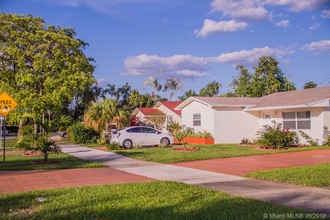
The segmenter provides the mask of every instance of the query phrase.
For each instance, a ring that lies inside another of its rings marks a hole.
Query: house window
[[[311,129],[311,118],[310,111],[303,111],[299,112],[284,112],[283,115],[283,127],[286,128],[295,130],[298,129]]]
[[[201,126],[201,114],[194,114],[193,117],[193,126]]]
[[[264,114],[264,119],[270,119],[271,118],[270,114]]]
[[[169,115],[168,117],[167,115],[167,123],[169,123],[173,122],[173,115]]]

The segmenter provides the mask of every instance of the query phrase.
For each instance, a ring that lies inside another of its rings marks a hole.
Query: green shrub
[[[327,126],[324,126],[323,129],[323,140],[324,138],[322,145],[325,146],[330,146],[330,132]]]
[[[119,144],[115,143],[111,143],[107,145],[107,149],[111,151],[112,150],[120,150],[121,148],[121,146]]]
[[[190,133],[190,137],[203,138],[213,138],[213,136],[210,132],[204,131],[203,132],[199,131],[200,132],[195,132],[191,134]]]
[[[318,142],[319,140],[318,139],[314,139],[311,137],[306,133],[300,130],[299,131],[300,135],[304,138],[309,145],[313,146],[317,146],[319,145]]]
[[[247,144],[245,145],[252,144],[252,142],[247,138],[243,138],[241,141],[241,144]]]
[[[68,135],[71,140],[72,141],[77,144],[96,143],[100,136],[100,134],[92,129],[93,128],[86,128],[80,123],[76,123],[68,127]]]
[[[167,129],[170,133],[174,133],[174,132],[179,130],[183,128],[182,127],[178,122],[170,122],[167,127]]]
[[[289,147],[290,146],[298,143],[298,138],[296,132],[290,131],[287,129],[282,129],[282,128],[281,124],[276,124],[275,122],[273,126],[267,125],[263,126],[263,128],[256,133],[259,137],[257,143],[263,146],[273,148]]]

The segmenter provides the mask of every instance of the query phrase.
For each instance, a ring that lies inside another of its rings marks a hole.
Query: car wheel
[[[165,145],[163,146],[168,146],[170,144],[170,140],[167,138],[162,138],[160,142],[160,144]]]
[[[133,145],[132,141],[128,139],[125,139],[122,144],[122,146],[126,149],[128,149],[132,147]]]

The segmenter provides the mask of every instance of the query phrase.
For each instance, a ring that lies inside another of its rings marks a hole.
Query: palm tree
[[[174,91],[177,90],[181,90],[182,92],[183,88],[183,83],[179,80],[181,79],[175,78],[168,78],[166,81],[166,82],[164,86],[164,91],[170,90],[171,91],[170,94],[170,101],[174,95]]]
[[[119,101],[112,99],[104,99],[100,102],[94,102],[90,108],[87,111],[84,117],[84,121],[85,125],[91,127],[95,130],[99,132],[103,132],[105,140],[109,140],[111,128],[111,123],[116,121],[117,126],[120,127],[127,125],[129,123],[129,119],[130,113],[124,108],[119,108]]]
[[[162,86],[159,82],[157,78],[153,76],[151,76],[144,82],[143,87],[144,89],[147,86],[151,86],[152,88],[152,97],[155,97],[155,90],[159,92],[162,88]]]

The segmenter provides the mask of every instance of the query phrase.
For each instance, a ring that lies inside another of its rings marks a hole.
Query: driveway
[[[150,181],[153,179],[145,177],[120,171],[112,168],[81,168],[79,169],[72,169],[50,170],[37,170],[15,171],[0,171],[0,194],[14,193],[32,190],[41,190],[67,187],[90,186],[97,185],[114,184],[134,182],[143,182]]]
[[[315,150],[283,153],[262,155],[248,156],[228,158],[203,160],[196,161],[173,163],[171,164],[173,165],[192,168],[234,175],[244,175],[248,173],[257,171],[262,170],[267,170],[277,168],[284,168],[298,166],[304,166],[323,163],[330,163],[330,149],[321,149],[319,150]]]

